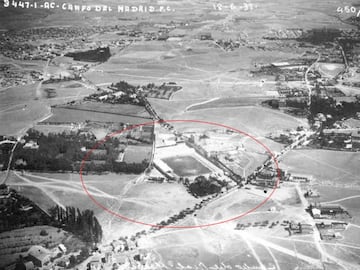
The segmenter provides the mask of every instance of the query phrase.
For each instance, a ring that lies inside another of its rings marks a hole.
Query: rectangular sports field
[[[162,160],[172,169],[176,175],[184,177],[187,176],[192,176],[210,173],[211,171],[196,159],[190,156],[176,156],[172,157],[164,158]]]

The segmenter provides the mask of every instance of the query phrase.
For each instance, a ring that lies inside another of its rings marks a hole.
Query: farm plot
[[[144,122],[144,119],[139,117],[119,115],[110,113],[94,112],[75,110],[64,108],[52,108],[53,116],[43,122],[47,123],[79,123],[88,121],[99,122],[124,123],[139,124]]]
[[[149,161],[151,157],[152,151],[152,147],[150,146],[142,146],[130,145],[126,147],[124,157],[124,162],[129,163],[140,163],[144,161],[144,160]]]
[[[63,108],[75,110],[93,112],[106,113],[118,115],[129,116],[148,118],[150,118],[149,114],[143,106],[134,105],[128,104],[112,104],[97,102],[83,102],[79,104],[78,104],[58,106],[58,108]]]

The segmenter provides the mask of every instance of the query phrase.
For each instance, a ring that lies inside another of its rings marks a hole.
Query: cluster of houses
[[[351,218],[350,214],[341,206],[336,204],[320,204],[316,203],[314,204],[310,204],[309,209],[308,209],[310,213],[314,219],[326,219],[345,218]]]
[[[290,222],[287,228],[289,235],[298,234],[313,234],[314,232],[313,226],[311,224],[298,222],[292,222],[294,221]]]
[[[21,260],[13,264],[7,266],[4,270],[24,270],[47,269],[58,269],[56,270],[64,269],[70,265],[70,261],[67,253],[67,249],[64,244],[60,244],[51,250],[39,245],[35,245],[30,247],[25,256],[22,257]]]
[[[0,86],[5,88],[6,87],[11,87],[21,85],[25,85],[40,80],[41,73],[39,71],[31,70],[33,71],[23,70],[19,70],[8,64],[0,64],[0,76],[2,79],[0,82]]]
[[[360,131],[359,127],[354,129],[322,129],[321,143],[323,146],[331,148],[349,150],[360,150]]]
[[[270,187],[272,188],[276,186],[276,185],[286,181],[298,183],[308,183],[314,180],[312,175],[301,174],[295,173],[290,173],[284,170],[279,169],[279,173],[276,169],[272,168],[266,168],[256,173],[256,175],[255,176],[251,178],[250,183],[254,185],[265,187]],[[280,177],[280,181],[278,181],[279,179]]]
[[[321,240],[326,240],[341,239],[342,237],[341,232],[345,230],[346,230],[348,223],[340,221],[321,221],[323,222],[316,223],[316,226],[319,231]]]

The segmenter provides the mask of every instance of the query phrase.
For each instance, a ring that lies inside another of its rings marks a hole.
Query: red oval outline
[[[111,214],[124,220],[134,223],[152,227],[161,228],[188,229],[208,227],[226,223],[232,221],[239,219],[256,210],[262,206],[271,198],[278,187],[281,180],[280,168],[279,167],[278,162],[275,156],[268,147],[253,136],[245,132],[232,127],[226,125],[213,122],[198,120],[181,120],[177,119],[175,120],[161,120],[149,122],[144,123],[130,126],[126,128],[116,132],[114,132],[106,136],[101,140],[96,143],[86,154],[82,160],[79,172],[82,186],[85,192],[90,199],[99,207]],[[181,226],[174,226],[160,225],[148,223],[129,218],[111,210],[104,206],[95,199],[89,192],[84,182],[83,177],[83,169],[85,162],[89,157],[93,151],[112,137],[126,131],[128,131],[139,127],[164,123],[175,123],[178,122],[185,122],[206,124],[216,126],[222,127],[227,129],[235,131],[246,136],[250,138],[263,147],[270,155],[276,167],[277,175],[277,180],[269,196],[264,199],[261,203],[238,216],[224,220],[212,223],[206,224],[195,225]]]

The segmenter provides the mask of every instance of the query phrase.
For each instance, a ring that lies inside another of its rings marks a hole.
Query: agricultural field
[[[347,152],[324,150],[293,150],[284,156],[284,160],[282,162],[282,166],[291,172],[298,173],[304,173],[312,175],[316,178],[316,184],[323,185],[330,185],[334,187],[346,187],[358,190],[360,184],[358,180],[359,170],[360,154],[356,152]]]
[[[58,107],[54,107],[52,110],[52,116],[44,121],[46,123],[82,123],[88,121],[106,123],[106,122],[115,123],[123,123],[140,124],[146,122],[146,119],[138,117],[121,115],[110,113],[96,112],[92,112],[81,110],[76,110]]]
[[[94,112],[105,113],[126,116],[131,116],[143,118],[150,118],[149,114],[143,106],[134,105],[128,104],[110,104],[98,102],[82,102],[77,104],[58,106],[56,107],[63,108],[71,109],[73,110],[86,111],[90,113]]]
[[[52,106],[66,103],[72,101],[82,100],[85,97],[95,92],[94,89],[86,85],[80,81],[65,81],[63,82],[42,84],[40,90],[41,99],[45,100],[46,103]]]
[[[189,111],[193,111],[212,108],[229,108],[233,107],[250,106],[260,105],[262,101],[263,101],[269,98],[270,97],[248,97],[246,98],[224,98],[216,99],[216,100],[196,105],[196,104],[191,106],[186,109]]]
[[[15,135],[21,131],[21,130],[25,130],[30,127],[38,121],[43,118],[50,114],[50,110],[47,105],[39,100],[35,100],[36,96],[36,91],[37,83],[31,85],[15,87],[0,91],[0,129],[2,135]]]
[[[130,145],[126,147],[124,157],[124,162],[129,163],[140,163],[144,161],[145,160],[149,161],[151,157],[152,153],[152,147],[150,146],[146,146]]]

